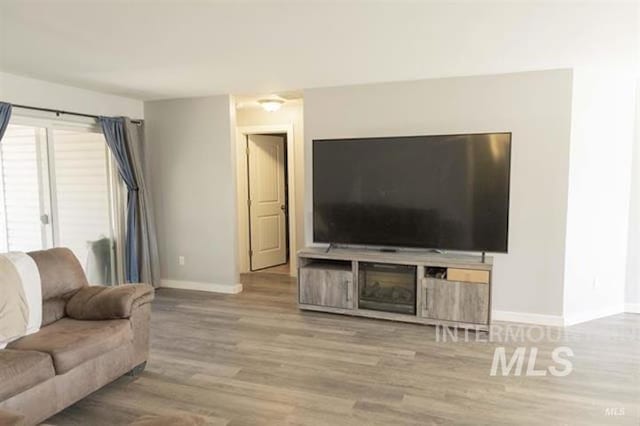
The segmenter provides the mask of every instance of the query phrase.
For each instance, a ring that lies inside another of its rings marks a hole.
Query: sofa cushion
[[[57,374],[63,374],[85,362],[124,345],[132,341],[133,335],[129,320],[124,319],[101,321],[82,321],[64,318],[41,329],[38,333],[24,337],[11,343],[8,348],[23,350],[36,350],[50,354]]]
[[[55,376],[52,360],[49,354],[41,352],[4,349],[6,350],[0,350],[0,401],[6,400]]]
[[[66,300],[70,297],[79,289],[88,285],[86,276],[79,262],[71,250],[64,248],[54,248],[48,250],[29,252],[28,254],[35,262],[37,266],[41,277],[42,291],[42,297],[44,301],[54,298],[62,298]]]

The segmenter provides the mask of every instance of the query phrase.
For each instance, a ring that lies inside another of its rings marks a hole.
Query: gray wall
[[[209,97],[145,102],[145,113],[147,146],[151,168],[151,185],[157,222],[159,247],[161,260],[161,275],[163,280],[230,286],[236,285],[238,281],[235,243],[235,171],[232,156],[232,137],[233,115],[229,96]],[[178,256],[185,256],[185,266],[179,266]]]
[[[572,73],[569,69],[475,77],[454,78],[304,90],[305,152],[305,232],[307,244],[312,242],[311,140],[318,138],[356,137],[506,131],[513,131],[510,218],[509,253],[496,255],[493,296],[493,310],[551,316],[555,319],[563,314],[563,289],[572,95]]]

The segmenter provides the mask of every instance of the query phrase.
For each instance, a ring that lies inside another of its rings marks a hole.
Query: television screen
[[[508,252],[508,234],[511,133],[479,134],[318,140],[313,140],[313,226],[315,242],[360,245],[406,247],[469,251]]]

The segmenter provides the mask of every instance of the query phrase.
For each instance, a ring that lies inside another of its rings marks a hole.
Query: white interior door
[[[255,135],[249,135],[248,141],[249,194],[251,261],[251,270],[257,270],[286,263],[287,250],[286,245],[286,209],[285,186],[285,161],[284,156],[285,142],[283,136]]]

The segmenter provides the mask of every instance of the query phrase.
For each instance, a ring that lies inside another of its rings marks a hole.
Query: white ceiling
[[[241,94],[268,93],[336,85],[580,66],[593,64],[622,67],[635,65],[638,48],[638,6],[636,2],[583,4],[575,2],[537,3],[525,1],[495,3],[466,1],[462,3],[389,1],[291,2],[275,4],[265,1],[241,2],[195,1],[40,0],[0,0],[0,70],[11,73],[142,99],[200,96],[224,93]]]

